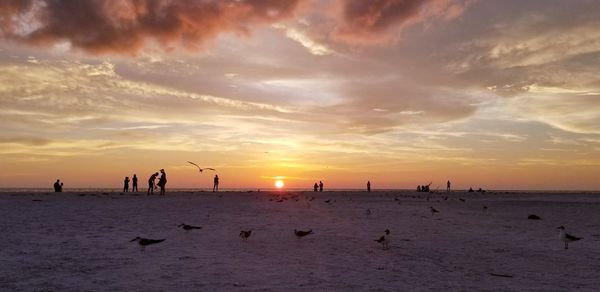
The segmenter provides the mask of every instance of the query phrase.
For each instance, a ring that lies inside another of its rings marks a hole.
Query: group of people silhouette
[[[418,185],[416,191],[419,192],[430,192],[430,185],[433,183],[431,182],[427,185]]]
[[[160,195],[165,195],[167,179],[165,170],[160,168],[159,172],[152,174],[148,180],[148,186],[147,195],[154,195],[154,190],[160,187]],[[138,192],[138,179],[135,173],[133,176],[131,180],[126,176],[124,180],[123,192],[129,192],[129,183],[132,182],[131,192]],[[418,185],[416,191],[419,192],[430,192],[430,185],[433,183],[431,182],[426,185]],[[323,192],[324,186],[323,181],[315,182],[313,188],[315,192]],[[58,178],[54,184],[54,192],[62,192],[63,183]],[[219,176],[215,175],[213,182],[213,192],[219,192]],[[366,186],[367,188],[367,192],[371,192],[371,184],[368,180]],[[447,191],[450,192],[451,188],[451,183],[448,179],[447,184]],[[156,179],[160,171],[160,177],[157,184]],[[480,188],[479,188],[476,192],[486,192]],[[471,187],[467,192],[475,192]]]
[[[319,181],[318,185],[315,181],[314,188],[314,192],[320,191],[318,192],[323,192],[323,189],[324,185],[322,181]]]
[[[156,178],[159,174],[159,172],[155,172],[155,173],[151,175],[148,181],[148,186],[147,195],[152,195],[154,194],[154,190],[158,187],[160,187],[160,195],[165,195],[166,184],[167,182],[166,172],[162,169],[161,168],[160,173],[161,175],[157,184],[156,182]]]
[[[131,180],[132,184],[131,192],[137,192],[138,190],[138,179],[136,175],[137,174],[134,174]],[[123,192],[129,192],[129,184],[130,180],[129,177],[125,177],[124,184]]]
[[[58,179],[57,179],[53,186],[54,187],[54,191],[57,192],[62,192],[63,183]]]

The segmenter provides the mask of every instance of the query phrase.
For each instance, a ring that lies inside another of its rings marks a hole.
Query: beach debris
[[[200,226],[194,226],[182,223],[181,224],[177,226],[180,227],[187,231],[195,229],[202,229],[202,227]]]
[[[384,249],[384,250],[389,248],[389,244],[390,240],[389,237],[390,231],[391,230],[387,229],[384,231],[384,235],[375,240],[374,240],[382,245],[382,249]]]
[[[138,236],[130,241],[131,242],[137,241],[139,245],[144,246],[155,244],[165,241],[165,239],[152,239],[142,238]]]
[[[306,236],[310,234],[313,234],[312,229],[306,230],[308,231],[298,230],[294,229],[294,234],[299,238]]]
[[[365,214],[368,216],[370,216],[372,213],[371,209],[366,209]]]
[[[513,275],[501,274],[494,273],[490,273],[491,276],[502,277],[508,278],[512,278],[514,277]]]
[[[32,201],[36,202],[40,202],[43,200],[39,199],[32,199]]]
[[[485,212],[489,209],[488,208],[486,205],[482,205],[482,211]]]
[[[464,203],[466,200],[463,198],[459,198],[460,201]]]
[[[245,241],[251,236],[252,233],[252,230],[251,229],[246,231],[245,230],[241,230],[239,234],[239,237],[243,238],[241,239]]]
[[[205,170],[209,170],[216,171],[216,169],[212,168],[202,168],[196,164],[190,161],[187,161],[188,163],[193,165],[197,167],[200,173],[201,173]]]
[[[534,214],[530,214],[527,219],[534,220],[541,220],[541,217],[538,216]]]
[[[563,241],[565,245],[565,249],[568,249],[568,244],[569,242],[578,241],[582,239],[584,239],[583,238],[571,235],[565,232],[565,228],[564,226],[560,226],[556,228],[559,230],[559,238]]]

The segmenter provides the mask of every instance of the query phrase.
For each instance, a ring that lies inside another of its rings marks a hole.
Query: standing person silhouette
[[[319,184],[319,192],[323,192],[323,189],[324,185],[322,181],[320,181]]]
[[[450,192],[451,188],[451,183],[448,179],[447,184],[447,192]]]
[[[161,176],[157,185],[160,187],[160,195],[165,195],[165,189],[167,181],[166,174],[163,168],[159,171],[161,172]]]
[[[215,175],[214,179],[213,192],[218,192],[219,184],[219,179],[218,175]]]
[[[128,192],[129,190],[129,184],[130,180],[129,177],[125,177],[124,184],[123,192],[124,190],[124,192]]]
[[[138,179],[135,173],[132,178],[132,192],[138,192],[138,185],[137,183]]]
[[[370,192],[371,192],[371,185],[369,180],[367,183],[367,191]]]
[[[54,184],[54,188],[55,192],[62,192],[62,188],[63,184],[58,178]]]
[[[315,182],[314,187],[314,192],[317,192],[318,190],[319,185]]]
[[[152,174],[149,179],[148,182],[148,188],[147,195],[153,195],[153,192],[156,186],[155,187],[155,182],[157,175],[158,177],[158,172]]]

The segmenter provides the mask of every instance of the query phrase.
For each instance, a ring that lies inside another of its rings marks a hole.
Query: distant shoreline
[[[565,194],[572,193],[572,194],[583,193],[593,194],[596,193],[600,195],[600,190],[521,190],[517,189],[497,190],[489,190],[487,188],[485,193],[475,192],[471,194],[493,194],[516,193],[561,193]],[[309,188],[286,188],[282,189],[270,188],[224,188],[218,193],[237,193],[258,192],[259,189],[262,192],[279,192],[283,193],[290,192],[315,192]],[[0,193],[45,193],[54,192],[52,188],[0,188]],[[64,193],[87,192],[85,193],[94,192],[126,193],[118,188],[65,188]],[[212,189],[208,188],[167,188],[167,195],[170,193],[182,193],[197,192],[212,193]],[[375,189],[370,192],[378,193],[385,192],[411,192],[417,194],[428,194],[426,193],[419,193],[412,189]],[[323,192],[337,192],[368,193],[365,189],[327,189]],[[430,194],[447,194],[446,190],[433,190]],[[468,189],[451,190],[451,193],[468,193]],[[141,189],[136,193],[146,193],[146,189]],[[128,192],[128,194],[135,194],[135,192]]]

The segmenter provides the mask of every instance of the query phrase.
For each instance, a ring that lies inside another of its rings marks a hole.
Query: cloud
[[[249,0],[243,1],[235,0],[205,1],[136,0],[116,1],[90,0],[70,1],[50,0],[28,1],[10,1],[0,3],[0,37],[18,42],[39,45],[51,45],[67,41],[71,46],[95,54],[111,52],[125,54],[137,53],[150,39],[167,48],[177,43],[191,50],[203,48],[221,33],[230,32],[248,36],[253,26],[273,23],[291,17],[300,0]]]
[[[375,0],[371,1],[351,0],[338,0],[334,12],[339,15],[339,20],[333,32],[333,38],[338,41],[352,44],[365,45],[387,43],[397,40],[399,31],[405,27],[414,24],[434,19],[442,21],[447,21],[457,18],[474,1],[432,0],[415,1],[409,0]]]

